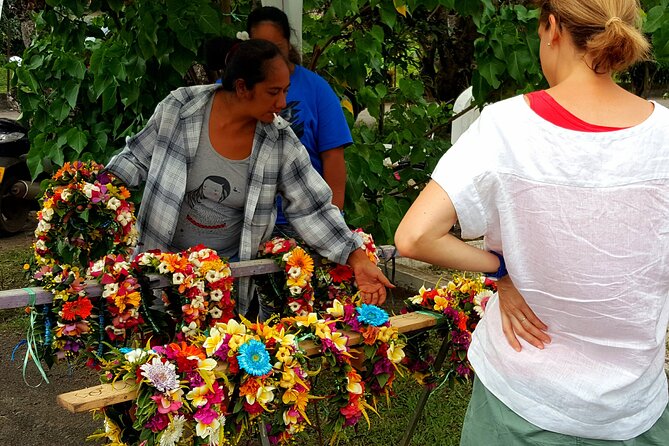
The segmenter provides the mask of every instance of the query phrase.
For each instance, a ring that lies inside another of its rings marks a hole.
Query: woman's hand
[[[545,332],[548,327],[537,317],[515,286],[508,275],[497,281],[499,304],[500,308],[503,331],[508,342],[516,351],[521,351],[521,345],[516,336],[518,336],[537,348],[543,349],[545,344],[551,343],[551,339]]]
[[[386,287],[391,288],[395,287],[385,276],[377,266],[369,260],[366,254],[361,249],[357,249],[349,255],[348,263],[353,270],[358,289],[363,302],[368,304],[379,305],[383,304],[386,298]]]

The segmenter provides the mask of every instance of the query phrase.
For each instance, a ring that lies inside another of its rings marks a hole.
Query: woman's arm
[[[344,206],[344,201],[347,175],[344,154],[344,147],[338,147],[320,153],[323,169],[323,177],[330,187],[332,191],[332,203],[341,210]]]
[[[447,193],[434,181],[430,181],[413,204],[401,222],[395,234],[395,243],[402,256],[413,258],[432,264],[454,269],[485,272],[496,272],[500,267],[499,259],[493,254],[467,244],[449,233],[451,229],[457,220],[457,214],[453,204]]]

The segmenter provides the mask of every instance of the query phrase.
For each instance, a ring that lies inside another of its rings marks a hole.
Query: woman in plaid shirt
[[[226,69],[221,84],[179,88],[160,103],[144,129],[127,140],[125,148],[109,162],[107,168],[131,187],[145,185],[138,217],[139,249],[181,250],[202,243],[233,259],[249,260],[255,257],[259,245],[271,235],[276,219],[275,197],[280,193],[284,198],[284,211],[302,239],[327,259],[353,267],[363,301],[380,305],[386,298],[385,288],[393,286],[361,249],[362,240],[348,229],[337,207],[331,204],[332,191],[312,166],[307,152],[289,126],[274,125],[274,118],[285,105],[289,82],[289,68],[275,44],[262,40],[227,41]],[[241,278],[239,286],[238,312],[245,315],[249,309],[253,294],[249,278]]]

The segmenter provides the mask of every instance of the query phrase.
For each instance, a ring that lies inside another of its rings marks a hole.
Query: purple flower
[[[374,363],[373,372],[374,375],[378,375],[386,373],[391,373],[393,366],[391,362],[387,357],[384,357]]]

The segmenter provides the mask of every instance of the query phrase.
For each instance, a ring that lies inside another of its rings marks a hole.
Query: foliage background
[[[364,108],[377,120],[374,126],[354,126],[354,145],[346,150],[348,176],[346,209],[348,223],[369,230],[380,243],[392,242],[395,228],[442,155],[448,148],[453,99],[470,84],[479,105],[545,86],[538,60],[537,14],[528,1],[460,0],[304,0],[304,64],[325,77],[340,95],[351,125]],[[48,0],[44,3],[28,2],[12,16],[18,19],[32,13],[36,28],[31,44],[23,53],[23,65],[11,64],[25,123],[30,125],[31,149],[27,161],[34,176],[72,159],[93,159],[104,163],[123,146],[125,137],[140,130],[159,101],[174,88],[204,81],[195,64],[203,62],[201,47],[206,40],[217,35],[231,35],[244,27],[245,16],[259,1],[193,0],[91,0]],[[669,0],[646,0],[642,2],[646,14],[644,29],[653,41],[658,62],[645,62],[619,77],[639,94],[648,95],[655,81],[667,82],[669,62]],[[6,0],[5,4],[17,6],[19,0]]]

